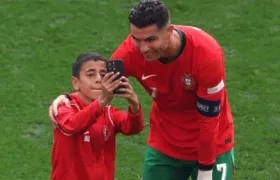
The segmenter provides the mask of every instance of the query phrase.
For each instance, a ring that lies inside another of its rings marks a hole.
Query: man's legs
[[[234,149],[231,150],[221,155],[216,158],[216,162],[213,168],[213,180],[234,180]],[[197,176],[198,170],[197,167],[194,172],[191,173],[192,180],[197,180]]]
[[[184,162],[177,159],[175,159],[165,155],[158,151],[148,146],[147,147],[145,151],[144,163],[143,174],[143,180],[157,180],[155,179],[164,180],[187,180],[190,175],[191,171],[192,170],[188,171],[184,168]]]

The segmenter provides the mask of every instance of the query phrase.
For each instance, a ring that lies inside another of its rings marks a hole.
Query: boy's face
[[[72,83],[75,90],[79,92],[82,97],[84,101],[91,102],[91,101],[96,99],[100,96],[102,92],[101,87],[102,89],[101,82],[103,77],[106,73],[107,72],[106,67],[106,65],[104,61],[96,61],[90,60],[85,63],[82,66],[80,71],[79,78],[75,77],[72,78]]]

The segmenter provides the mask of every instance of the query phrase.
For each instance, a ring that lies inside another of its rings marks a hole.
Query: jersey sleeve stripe
[[[221,80],[218,85],[215,86],[207,89],[207,94],[212,94],[216,93],[220,91],[224,88],[225,84],[224,86],[224,82],[225,81]]]
[[[111,115],[111,111],[110,110],[111,106],[108,106],[107,111],[108,109],[108,116],[111,123],[114,128],[115,126],[115,125],[112,119]]]

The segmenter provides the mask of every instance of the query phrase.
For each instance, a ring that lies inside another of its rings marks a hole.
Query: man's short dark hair
[[[82,67],[86,62],[91,61],[104,61],[105,64],[107,62],[106,58],[105,58],[99,54],[95,52],[89,52],[91,53],[86,53],[79,55],[75,61],[72,66],[72,76],[76,77],[78,78],[80,74],[80,71]]]
[[[135,6],[131,11],[129,15],[129,22],[138,28],[142,28],[155,24],[159,30],[166,26],[169,20],[169,13],[167,8],[162,1],[158,0],[141,0],[138,5]]]

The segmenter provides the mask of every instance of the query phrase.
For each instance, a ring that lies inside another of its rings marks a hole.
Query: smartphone
[[[122,77],[123,75],[124,77],[124,65],[122,60],[111,60],[106,62],[108,63],[106,64],[107,68],[107,72],[112,72],[117,73],[117,72],[121,73],[113,80],[116,80]],[[123,92],[118,92],[118,88],[120,88],[123,86],[120,86],[116,89],[115,89],[113,93],[115,94],[119,94]]]

